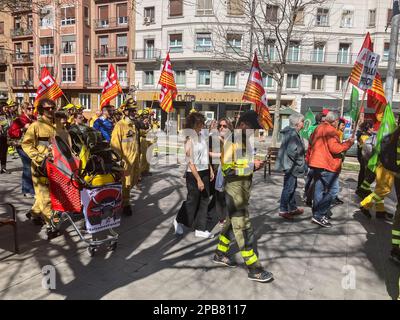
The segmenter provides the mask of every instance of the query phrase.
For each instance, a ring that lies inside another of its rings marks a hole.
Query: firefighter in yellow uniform
[[[219,242],[213,260],[216,263],[231,267],[237,266],[228,255],[229,248],[232,241],[236,240],[238,246],[241,254],[248,269],[248,279],[260,282],[266,282],[272,279],[273,274],[263,269],[255,251],[254,240],[254,236],[249,216],[248,208],[253,175],[253,171],[262,168],[263,162],[254,159],[253,152],[249,150],[248,137],[245,136],[247,129],[260,129],[257,114],[253,111],[248,111],[242,115],[237,124],[237,128],[243,130],[242,141],[232,141],[232,136],[227,139],[223,149],[221,158],[222,171],[224,178],[224,189],[228,216],[225,222],[219,238]]]
[[[147,158],[147,151],[151,144],[151,142],[147,140],[147,136],[148,134],[151,130],[150,121],[149,116],[150,118],[150,114],[148,109],[144,109],[139,113],[140,129],[140,172],[141,176],[150,175],[151,175],[150,170],[150,165]]]
[[[49,99],[43,99],[39,101],[38,108],[38,112],[40,116],[39,120],[31,124],[25,134],[21,145],[23,150],[29,157],[32,161],[31,165],[33,186],[35,191],[35,201],[31,211],[31,215],[27,215],[28,218],[32,218],[34,223],[39,224],[41,219],[44,219],[47,229],[47,235],[49,240],[59,233],[51,228],[50,221],[52,213],[50,197],[48,178],[46,177],[45,160],[47,157],[51,156],[50,139],[56,135],[56,130],[54,124],[54,114],[56,107],[55,102]]]
[[[130,191],[133,186],[137,185],[139,176],[139,134],[135,123],[137,107],[133,99],[129,99],[124,107],[124,118],[117,122],[113,130],[111,137],[111,148],[121,157],[124,170],[123,185],[123,213],[126,215],[132,215],[132,209],[130,205]]]

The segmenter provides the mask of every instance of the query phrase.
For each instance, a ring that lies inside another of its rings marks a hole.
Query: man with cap
[[[123,213],[126,215],[132,215],[132,210],[130,204],[130,192],[132,187],[138,184],[139,170],[139,133],[135,123],[137,106],[133,99],[127,102],[124,108],[124,118],[117,122],[111,136],[111,148],[121,157],[122,165],[124,169],[124,174],[122,183],[123,185]]]
[[[220,264],[230,267],[235,267],[236,265],[228,255],[229,248],[232,241],[236,240],[238,246],[245,263],[248,269],[248,278],[253,281],[266,282],[272,279],[273,274],[263,269],[255,251],[254,236],[249,216],[248,208],[253,175],[253,171],[260,169],[263,165],[262,161],[254,159],[254,148],[252,148],[250,141],[251,136],[247,130],[261,129],[257,114],[253,111],[246,111],[239,119],[237,125],[237,129],[242,130],[242,135],[232,135],[226,139],[222,152],[221,158],[222,172],[224,177],[225,183],[224,189],[226,194],[226,203],[228,214],[219,238],[219,242],[213,260],[214,262]]]
[[[50,220],[52,213],[49,189],[49,182],[46,176],[45,161],[51,154],[50,143],[50,139],[56,135],[56,129],[54,123],[56,105],[54,101],[49,99],[41,99],[38,104],[38,112],[40,116],[38,120],[29,126],[25,134],[21,145],[23,150],[31,160],[32,178],[35,194],[35,201],[31,210],[27,215],[28,219],[32,218],[35,224],[41,224],[42,217],[46,223],[48,240],[54,237],[59,233],[51,227]]]
[[[114,127],[114,124],[112,120],[114,111],[115,110],[114,106],[110,105],[106,105],[101,108],[102,113],[102,116],[97,119],[93,124],[93,128],[101,132],[102,135],[104,139],[109,143],[111,139],[111,135]]]

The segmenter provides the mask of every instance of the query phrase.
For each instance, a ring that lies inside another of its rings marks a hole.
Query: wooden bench
[[[269,147],[267,153],[266,158],[266,162],[264,166],[264,179],[266,179],[267,165],[268,167],[268,172],[270,176],[271,174],[271,165],[275,163],[278,154],[279,148],[273,147]]]
[[[17,233],[17,228],[16,211],[15,207],[12,204],[8,203],[0,203],[0,207],[5,207],[5,211],[6,213],[10,215],[12,217],[0,217],[0,227],[7,226],[9,226],[13,227],[14,231],[14,245],[15,253],[19,253],[19,249]]]

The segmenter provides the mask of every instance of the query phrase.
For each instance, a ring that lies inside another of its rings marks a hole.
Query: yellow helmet
[[[9,107],[14,106],[15,106],[15,103],[11,98],[7,100],[7,104]]]
[[[75,105],[75,108],[78,110],[82,109],[82,106],[80,104],[76,104],[78,105]]]
[[[190,111],[189,113],[193,113],[198,111],[193,107]]]
[[[129,98],[124,102],[126,110],[127,109],[135,109],[137,108],[137,104],[135,100],[131,97]]]
[[[68,110],[75,107],[75,105],[71,103],[70,103],[63,107],[64,110]]]

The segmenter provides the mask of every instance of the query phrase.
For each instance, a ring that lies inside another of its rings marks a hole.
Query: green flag
[[[304,127],[301,131],[300,134],[303,138],[308,139],[310,138],[310,136],[312,133],[313,126],[315,122],[315,116],[311,110],[310,108],[309,108],[305,115],[304,123]]]
[[[359,97],[359,93],[357,89],[353,86],[350,100],[350,110],[349,114],[353,121],[357,121],[358,111],[359,105],[358,107]]]
[[[397,126],[396,125],[396,121],[391,107],[389,103],[385,109],[384,115],[382,119],[380,127],[378,131],[377,136],[376,145],[374,149],[374,152],[368,163],[368,167],[371,171],[375,172],[377,165],[381,147],[381,142],[382,140],[385,136],[394,132]]]

